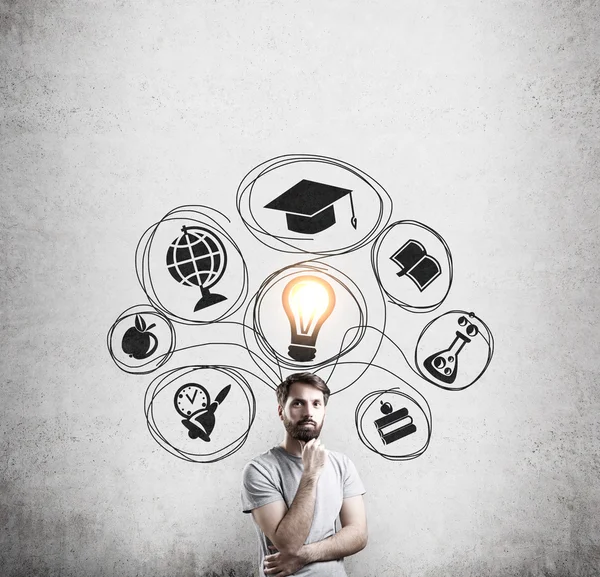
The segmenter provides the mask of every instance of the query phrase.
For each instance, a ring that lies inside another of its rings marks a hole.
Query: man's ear
[[[278,406],[278,414],[280,419],[283,420],[283,409],[281,405],[279,403]]]

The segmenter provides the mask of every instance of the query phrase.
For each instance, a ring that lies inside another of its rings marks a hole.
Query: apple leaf
[[[135,325],[136,329],[140,332],[144,332],[146,328],[146,324],[142,317],[136,314],[135,321]]]

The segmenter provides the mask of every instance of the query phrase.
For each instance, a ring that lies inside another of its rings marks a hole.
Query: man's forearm
[[[367,534],[361,529],[351,525],[347,525],[334,535],[326,539],[303,546],[300,554],[307,564],[319,561],[325,561],[336,560],[356,553],[363,549],[367,543]]]
[[[318,478],[312,475],[305,475],[303,474],[296,494],[291,504],[289,509],[277,527],[273,542],[280,551],[298,552],[304,544],[311,528],[313,520],[316,495],[316,487]]]

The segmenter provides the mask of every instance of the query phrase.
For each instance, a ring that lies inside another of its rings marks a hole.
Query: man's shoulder
[[[244,468],[245,472],[250,469],[269,469],[277,466],[278,460],[276,446],[261,453],[247,462]]]
[[[338,451],[328,450],[329,456],[330,461],[333,465],[340,473],[346,473],[349,468],[353,468],[354,466],[351,460],[347,455],[343,453]]]
[[[348,456],[341,452],[337,451],[329,450],[328,448],[328,452],[330,456],[334,461],[345,464],[349,462],[350,460]]]
[[[330,451],[330,460],[337,475],[343,484],[344,499],[364,494],[365,490],[357,470],[353,462],[348,456],[343,453],[334,451]]]

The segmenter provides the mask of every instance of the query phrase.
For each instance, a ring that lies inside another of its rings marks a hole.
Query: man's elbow
[[[355,535],[354,540],[354,546],[355,550],[354,553],[361,551],[366,547],[369,540],[369,536],[368,536],[366,527],[364,528],[360,527],[356,527]]]
[[[355,553],[363,550],[367,546],[368,540],[368,532],[367,528],[366,523],[361,523],[352,526],[354,530],[354,546],[356,549]]]

